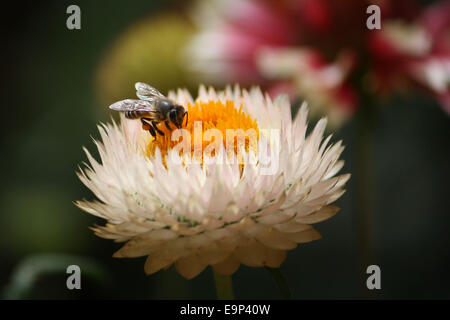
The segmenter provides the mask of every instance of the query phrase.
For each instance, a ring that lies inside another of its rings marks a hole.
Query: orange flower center
[[[214,156],[218,153],[220,145],[224,146],[228,157],[235,155],[241,165],[240,152],[243,148],[247,152],[251,150],[256,153],[259,136],[259,129],[256,120],[242,110],[242,106],[237,109],[233,101],[228,100],[224,103],[219,101],[210,101],[206,102],[198,101],[187,106],[188,116],[188,121],[183,123],[183,127],[178,133],[174,132],[176,128],[171,124],[172,130],[168,130],[163,123],[159,123],[158,127],[164,134],[164,136],[158,134],[149,143],[147,147],[147,155],[150,157],[154,155],[158,147],[163,157],[172,149],[180,144],[184,145],[180,148],[180,155],[189,151],[191,156],[203,163],[203,155]]]

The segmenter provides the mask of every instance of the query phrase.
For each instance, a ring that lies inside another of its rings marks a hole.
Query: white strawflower
[[[256,88],[246,91],[236,87],[221,91],[200,87],[198,99],[194,101],[186,90],[178,90],[177,94],[171,92],[168,97],[185,107],[189,115],[185,130],[195,136],[196,125],[201,121],[200,133],[205,134],[208,129],[217,129],[223,133],[223,141],[215,139],[221,152],[229,145],[225,138],[225,129],[254,129],[257,133],[257,145],[248,140],[234,148],[226,149],[226,155],[238,154],[245,155],[232,163],[213,161],[218,159],[220,152],[198,156],[194,150],[196,136],[192,140],[193,157],[174,148],[176,142],[170,141],[170,131],[163,125],[158,127],[166,134],[155,138],[142,129],[140,121],[122,118],[120,124],[115,123],[99,126],[102,142],[95,141],[101,158],[100,164],[86,151],[91,166],[79,172],[80,179],[98,197],[97,201],[80,201],[76,203],[82,210],[107,220],[107,225],[92,228],[98,236],[126,243],[115,253],[114,257],[135,257],[146,256],[145,273],[151,274],[174,264],[180,274],[189,279],[195,277],[210,264],[217,272],[227,275],[234,273],[240,265],[279,267],[285,259],[287,250],[294,249],[298,244],[320,239],[320,234],[310,225],[331,218],[339,209],[330,205],[344,193],[344,186],[350,174],[335,176],[344,164],[339,158],[343,148],[340,142],[329,146],[330,136],[322,142],[327,119],[320,120],[310,135],[305,138],[308,107],[302,106],[294,120],[291,119],[291,108],[287,96],[280,96],[273,100]],[[270,165],[263,161],[261,151],[266,146],[270,155]],[[204,136],[199,148],[205,153],[208,146]],[[193,158],[199,161],[188,161]]]

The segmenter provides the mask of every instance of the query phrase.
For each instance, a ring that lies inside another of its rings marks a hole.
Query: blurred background
[[[199,82],[221,88],[228,83],[240,83],[245,87],[260,85],[272,95],[282,92],[291,95],[294,114],[302,100],[308,100],[313,115],[311,125],[321,116],[328,115],[335,142],[342,138],[346,147],[343,156],[346,162],[343,172],[353,173],[346,194],[336,202],[342,209],[335,217],[317,225],[324,239],[303,245],[289,252],[282,269],[295,299],[344,299],[365,298],[388,299],[450,299],[449,177],[450,97],[450,7],[448,1],[276,0],[134,1],[122,2],[98,1],[53,1],[10,4],[2,12],[2,106],[3,110],[0,209],[0,297],[10,299],[216,299],[211,268],[192,280],[185,280],[173,268],[145,277],[143,266],[145,258],[117,259],[111,256],[121,245],[95,236],[87,227],[105,222],[80,211],[72,201],[93,196],[74,174],[86,159],[80,147],[85,146],[94,151],[93,137],[98,137],[96,125],[112,118],[106,107],[114,101],[134,96],[134,82],[149,82],[166,94],[169,89],[186,86],[195,96]],[[265,269],[242,266],[232,278],[237,299],[276,299],[280,297],[273,281]],[[82,290],[67,290],[65,269],[70,264],[79,264],[82,271]],[[371,264],[380,265],[382,290],[367,292],[365,268]],[[81,30],[68,30],[66,8],[74,3],[81,8]],[[381,29],[368,30],[366,7],[376,3],[381,10]]]

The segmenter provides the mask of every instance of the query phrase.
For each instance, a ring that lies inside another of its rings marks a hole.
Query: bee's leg
[[[149,130],[150,125],[146,120],[148,119],[142,118],[141,117],[142,128],[147,131],[148,130]]]
[[[156,138],[156,133],[154,129],[151,125],[149,125],[149,129],[148,129],[151,135],[155,138]]]
[[[164,133],[157,127],[157,123],[154,121],[151,122],[153,127],[156,131],[158,133],[162,136],[164,136]]]
[[[146,122],[151,120],[146,118],[141,118],[142,127],[144,130],[148,130],[153,137],[156,137],[156,135],[155,131],[150,123]]]
[[[168,121],[166,121],[168,120],[164,121],[164,123],[167,129],[168,128],[170,130],[172,130],[170,126]]]

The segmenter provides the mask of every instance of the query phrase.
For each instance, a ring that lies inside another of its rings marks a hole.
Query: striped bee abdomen
[[[129,119],[137,119],[148,114],[148,112],[144,111],[135,110],[133,111],[126,111],[125,113],[125,117]]]

